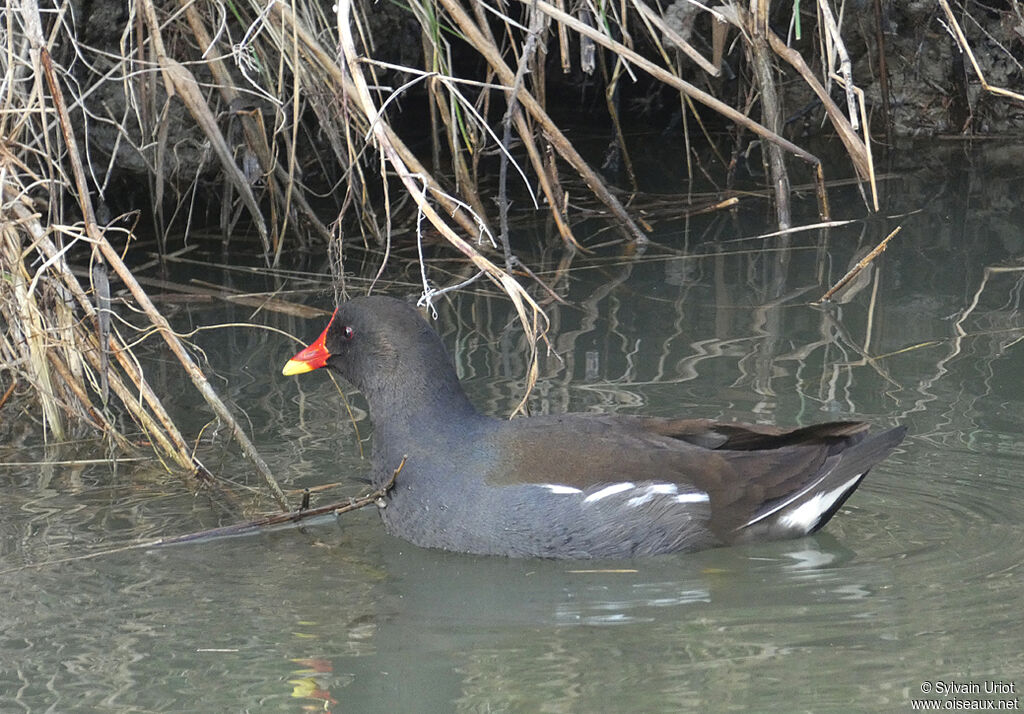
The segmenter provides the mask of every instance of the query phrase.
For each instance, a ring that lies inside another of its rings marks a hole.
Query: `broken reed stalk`
[[[895,229],[869,253],[852,268],[838,281],[817,301],[813,304],[820,304],[829,300],[833,295],[854,278],[878,256],[885,250],[889,241],[899,233],[902,227],[900,226]]]
[[[985,91],[1000,96],[1013,99],[1019,102],[1024,102],[1024,94],[1016,92],[992,85],[988,83],[960,26],[947,0],[938,0],[954,32],[957,42],[961,49],[967,56],[978,79]]]
[[[863,129],[865,153],[868,174],[866,178],[871,190],[871,205],[876,213],[880,210],[877,181],[874,169],[873,155],[871,145],[870,127],[868,119],[864,92],[860,87],[852,86],[852,92],[856,98],[860,116],[860,124]],[[832,76],[841,83],[845,85],[845,80],[837,75]]]

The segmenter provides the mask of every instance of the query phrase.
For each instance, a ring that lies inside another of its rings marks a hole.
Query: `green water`
[[[560,248],[532,258],[569,305],[550,304],[552,346],[532,401],[533,412],[602,411],[740,419],[787,425],[851,418],[911,428],[904,446],[876,469],[823,533],[803,540],[627,562],[572,563],[479,558],[421,550],[385,535],[371,509],[263,535],[63,561],[122,545],[217,526],[227,518],[216,502],[165,476],[157,463],[13,465],[104,457],[95,443],[46,450],[35,443],[35,426],[7,427],[0,454],[0,712],[87,711],[480,712],[909,711],[926,688],[946,708],[981,699],[1016,702],[1024,682],[1024,565],[1024,312],[1024,217],[1021,175],[987,167],[951,173],[945,182],[911,173],[885,184],[886,219],[794,235],[788,241],[734,240],[770,229],[757,215],[659,223],[647,252],[626,257],[613,245],[557,276]],[[196,334],[217,388],[243,417],[258,447],[287,489],[339,482],[332,499],[365,491],[353,428],[331,382],[321,373],[285,379],[278,370],[296,347],[275,333],[234,328]],[[507,414],[522,393],[524,350],[510,307],[482,285],[440,305],[438,323],[475,403],[492,414]],[[154,345],[147,372],[193,439],[211,418],[177,366]],[[251,290],[285,289],[289,300],[327,306],[326,282],[222,273],[218,268],[174,265],[173,279],[195,276]],[[843,274],[858,251],[873,246],[897,224],[904,229],[842,304],[826,310],[808,304]],[[222,433],[207,429],[198,447],[202,460],[216,474],[257,490],[259,482]],[[220,303],[170,303],[164,305],[177,327],[248,320],[254,309]],[[312,339],[323,324],[261,312],[251,319]],[[382,283],[395,295],[416,292],[416,274],[393,274]],[[356,394],[352,402],[364,440],[373,430]],[[983,693],[948,693],[954,683]]]

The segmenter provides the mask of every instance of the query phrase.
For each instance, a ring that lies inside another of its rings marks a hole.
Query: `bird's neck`
[[[382,428],[402,429],[408,426],[425,425],[435,429],[446,424],[474,417],[479,415],[456,379],[444,379],[435,375],[404,375],[402,383],[394,388],[372,391],[366,394],[372,418],[378,430]]]
[[[452,369],[440,369],[435,366],[432,372],[426,370],[402,369],[400,382],[389,380],[383,384],[364,390],[374,427],[375,454],[388,463],[395,460],[394,468],[402,456],[425,451],[435,454],[444,450],[443,444],[486,420],[470,402]]]

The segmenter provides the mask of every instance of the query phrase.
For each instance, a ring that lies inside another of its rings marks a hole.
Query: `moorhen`
[[[467,399],[441,339],[411,305],[393,298],[374,296],[355,299],[340,306],[318,339],[287,362],[282,372],[289,376],[328,366],[361,391],[367,399],[375,425],[371,480],[378,488],[388,483],[404,456],[408,456],[380,513],[388,531],[417,545],[469,553],[558,558],[621,558],[803,536],[817,531],[835,514],[868,472],[904,439],[905,426],[868,436],[868,424],[854,421],[827,423],[789,430],[760,425],[635,416],[564,414],[504,420],[481,415]]]

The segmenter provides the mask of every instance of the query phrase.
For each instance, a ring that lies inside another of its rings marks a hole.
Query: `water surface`
[[[659,223],[648,251],[628,256],[612,245],[558,275],[559,248],[533,258],[569,305],[550,305],[552,347],[530,405],[535,414],[567,410],[704,416],[791,425],[850,418],[911,428],[904,446],[876,469],[823,533],[802,540],[630,561],[574,563],[475,557],[422,550],[388,537],[371,509],[272,533],[62,561],[142,541],[199,530],[231,520],[217,501],[167,477],[156,462],[23,465],[104,457],[93,443],[46,449],[35,444],[32,426],[5,428],[11,442],[0,449],[0,711],[668,712],[691,711],[905,711],[935,682],[1024,684],[1024,565],[1024,358],[1022,182],[1018,174],[962,170],[942,185],[914,172],[886,186],[887,218],[773,242],[735,240],[767,230],[757,216]],[[246,418],[257,445],[287,489],[338,483],[320,502],[366,491],[355,433],[334,386],[322,373],[284,379],[278,369],[296,347],[275,333],[234,328],[196,334],[216,386]],[[489,414],[508,414],[522,393],[525,355],[512,310],[485,287],[440,303],[438,323],[474,401]],[[148,370],[185,430],[194,438],[211,418],[175,364],[155,347]],[[330,287],[321,280],[270,278],[176,265],[174,280],[195,275],[251,290],[300,290],[288,299],[327,307]],[[207,429],[199,444],[199,456],[245,498],[261,485],[222,434]],[[898,223],[904,230],[870,271],[829,310],[809,304]],[[169,302],[165,307],[178,327],[248,320],[254,310],[231,304]],[[323,324],[261,312],[251,319],[312,339]],[[410,294],[416,277],[396,271],[383,280],[387,292]],[[362,439],[373,435],[361,397],[350,395]],[[523,251],[544,238],[524,236]]]

